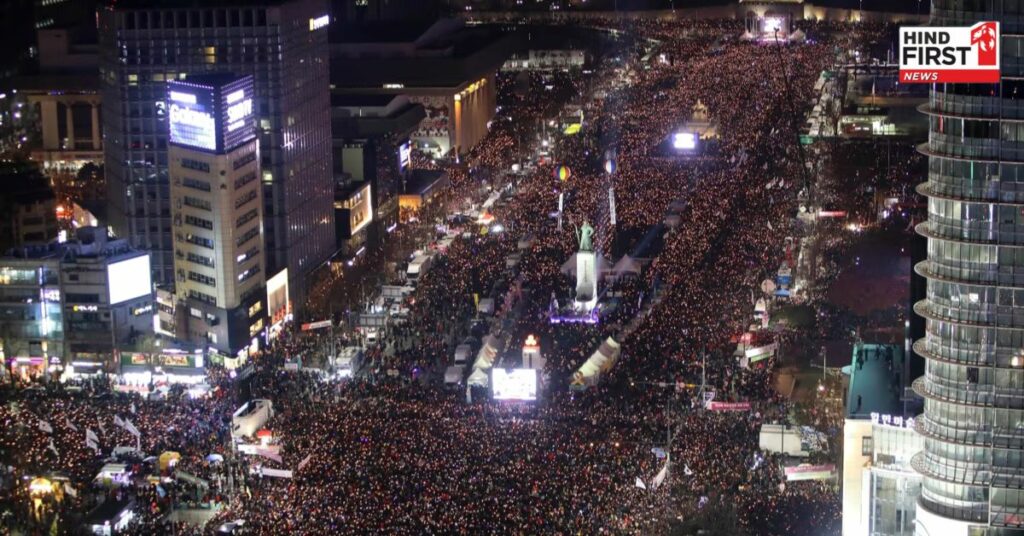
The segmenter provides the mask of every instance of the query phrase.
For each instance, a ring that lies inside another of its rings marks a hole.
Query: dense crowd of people
[[[458,163],[413,157],[414,165],[443,167],[449,174],[448,206],[458,206],[493,189],[509,189],[489,211],[503,229],[457,237],[416,285],[405,323],[390,327],[365,356],[367,373],[351,380],[283,370],[286,359],[323,350],[325,333],[287,333],[254,361],[251,396],[273,399],[277,415],[268,423],[281,457],[246,458],[230,449],[228,428],[234,403],[232,379],[214,373],[210,397],[147,402],[136,397],[48,394],[37,400],[17,399],[0,408],[0,451],[21,476],[48,471],[66,474],[83,491],[72,505],[81,509],[99,460],[84,439],[85,430],[101,430],[99,450],[134,443],[135,437],[113,419],[128,419],[138,428],[142,453],[179,452],[179,468],[212,483],[200,500],[223,506],[214,523],[245,518],[246,530],[259,534],[334,533],[357,534],[656,534],[688,520],[732,520],[728,534],[819,534],[837,530],[840,506],[832,484],[783,481],[780,458],[757,450],[759,425],[785,419],[790,409],[773,391],[772,359],[750,369],[739,367],[731,351],[751,321],[753,289],[780,267],[785,237],[795,234],[798,194],[809,182],[798,132],[818,74],[834,60],[829,40],[797,46],[768,46],[735,40],[743,25],[732,21],[593,21],[628,33],[618,56],[599,58],[592,73],[558,72],[500,76],[499,113],[486,138]],[[445,389],[428,379],[449,365],[454,344],[489,332],[520,345],[527,334],[539,337],[546,359],[547,394],[534,404],[499,403]],[[608,282],[599,324],[554,324],[547,321],[554,303],[569,303],[573,290],[561,267],[578,247],[574,226],[593,223],[598,251],[612,258],[634,254],[641,268]],[[582,391],[566,391],[569,376],[609,336],[621,343],[622,356],[600,384]],[[693,154],[680,156],[666,142],[701,105],[718,131]],[[536,127],[566,103],[580,106],[586,119],[578,135],[549,137]],[[751,411],[703,412],[695,385],[704,381],[720,400],[751,402]],[[140,533],[156,525],[171,500],[147,488]],[[493,325],[472,321],[480,299],[491,297],[498,305]],[[245,470],[239,459],[294,473],[290,479]],[[551,145],[550,156],[538,163],[527,151],[540,140]],[[14,486],[3,499],[30,508],[25,490]],[[523,158],[535,161],[520,173],[500,179]],[[521,262],[511,269],[505,259],[521,249]],[[553,173],[558,165],[572,170],[566,181]],[[360,262],[383,261],[372,252]],[[564,213],[553,216],[563,195]]]

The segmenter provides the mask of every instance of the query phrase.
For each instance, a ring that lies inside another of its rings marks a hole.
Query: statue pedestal
[[[574,310],[579,313],[588,314],[593,310],[598,300],[597,277],[598,279],[596,255],[593,251],[578,251],[576,255],[576,290],[574,302]]]

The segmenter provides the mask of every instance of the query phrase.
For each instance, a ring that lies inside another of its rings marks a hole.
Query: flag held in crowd
[[[44,433],[51,434],[53,433],[53,429],[49,422],[43,420],[39,420],[38,425],[39,430],[43,431]]]
[[[652,488],[657,489],[664,481],[667,476],[669,467],[669,462],[666,461],[663,467],[655,476],[652,481]]]
[[[269,449],[263,448],[256,448],[255,450],[256,454],[280,463],[282,463],[282,458],[280,455]]]
[[[136,437],[140,437],[140,432],[130,420],[124,419],[124,426],[125,430]]]

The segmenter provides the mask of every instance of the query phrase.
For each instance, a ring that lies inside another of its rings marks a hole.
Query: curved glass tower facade
[[[1001,21],[1001,84],[942,84],[933,86],[929,102],[920,108],[930,119],[930,136],[920,150],[930,157],[928,179],[917,191],[928,198],[928,220],[917,227],[917,232],[928,238],[928,258],[914,269],[928,279],[926,299],[915,304],[915,312],[926,319],[926,336],[914,343],[915,351],[926,358],[926,374],[914,382],[914,390],[925,399],[924,414],[916,420],[916,428],[924,437],[924,450],[913,458],[913,467],[924,476],[918,507],[918,535],[993,534],[1024,527],[1024,89],[1021,34],[1024,30],[1023,3],[1018,0],[932,0],[931,26],[970,26],[981,21]]]

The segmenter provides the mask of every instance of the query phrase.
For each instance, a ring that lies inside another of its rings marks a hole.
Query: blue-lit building
[[[224,72],[252,76],[254,84],[253,110],[260,150],[260,184],[263,191],[265,270],[272,275],[287,270],[293,298],[304,289],[295,283],[335,253],[327,30],[330,20],[327,0],[255,0],[245,3],[222,0],[118,0],[100,9],[100,74],[103,105],[104,150],[110,220],[118,236],[129,237],[135,245],[153,251],[155,280],[165,284],[174,281],[174,246],[169,175],[167,82],[186,81],[197,75]]]

